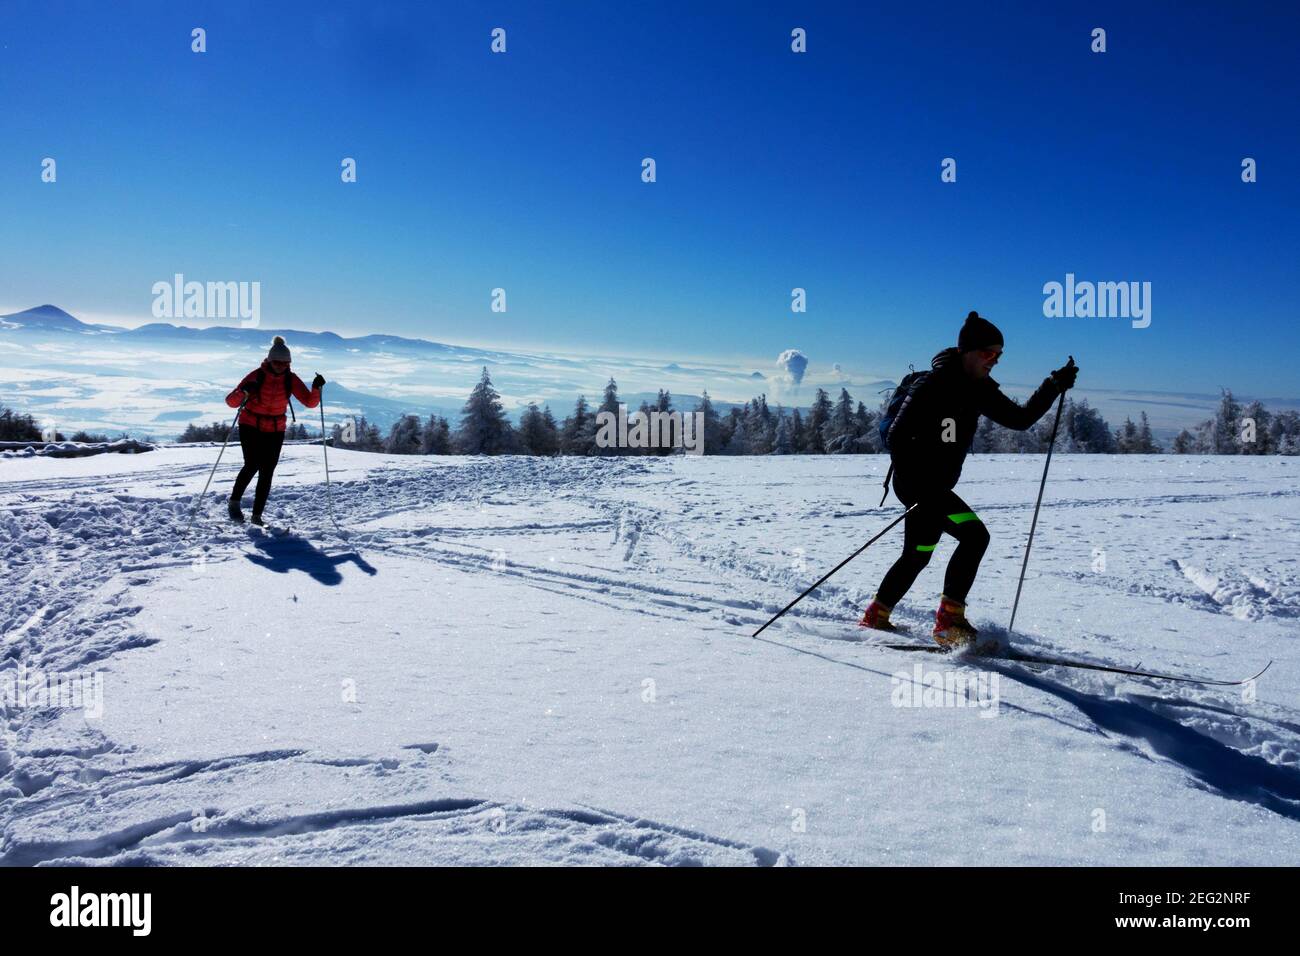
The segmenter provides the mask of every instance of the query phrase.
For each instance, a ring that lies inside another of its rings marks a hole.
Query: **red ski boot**
[[[892,607],[884,604],[873,596],[873,600],[866,609],[862,619],[859,623],[860,627],[868,628],[890,632],[894,632],[899,629],[889,621]]]
[[[966,620],[964,612],[965,607],[963,603],[954,601],[941,595],[941,604],[936,613],[936,621],[933,633],[934,640],[943,647],[953,649],[973,644],[978,636],[978,631]]]

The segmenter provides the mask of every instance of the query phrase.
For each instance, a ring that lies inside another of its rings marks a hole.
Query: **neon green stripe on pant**
[[[917,545],[916,548],[917,551],[926,552],[930,552],[934,551],[937,546],[937,543],[930,545]]]
[[[966,512],[953,514],[947,516],[948,519],[956,524],[961,524],[970,521],[978,521],[980,520],[976,514],[970,511]]]

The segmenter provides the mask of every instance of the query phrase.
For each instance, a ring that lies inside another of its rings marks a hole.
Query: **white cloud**
[[[802,381],[808,365],[808,359],[799,349],[787,349],[776,358],[776,366],[783,371],[785,377],[796,389]]]

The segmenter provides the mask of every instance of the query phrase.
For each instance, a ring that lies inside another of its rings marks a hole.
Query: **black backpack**
[[[902,437],[903,432],[899,424],[905,420],[911,398],[917,386],[929,376],[929,371],[917,372],[909,366],[910,371],[902,379],[894,390],[879,423],[879,432],[882,445],[886,451],[892,451],[891,440],[895,435]],[[892,459],[883,483],[884,492],[882,496],[881,507],[887,497],[894,468]]]
[[[894,390],[888,403],[886,410],[879,423],[879,432],[883,448],[887,451],[891,451],[891,437],[896,433],[901,434],[898,423],[905,418],[908,405],[915,388],[928,377],[929,371],[919,372],[912,370],[905,376]]]

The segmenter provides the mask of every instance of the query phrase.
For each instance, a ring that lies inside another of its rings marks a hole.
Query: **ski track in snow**
[[[112,743],[87,730],[75,747],[38,748],[29,744],[54,712],[16,709],[7,715],[6,749],[0,749],[0,800],[6,805],[0,863],[11,865],[108,862],[132,865],[165,863],[294,862],[276,850],[260,861],[257,846],[291,836],[303,838],[298,850],[307,859],[337,831],[399,823],[405,834],[384,833],[383,842],[440,840],[438,861],[695,865],[772,865],[792,862],[778,852],[613,812],[575,808],[530,808],[478,798],[452,798],[255,819],[214,808],[184,811],[83,839],[47,840],[24,837],[23,827],[80,811],[90,793],[97,802],[137,789],[156,789],[274,761],[304,761],[322,766],[402,768],[403,760],[323,760],[301,751],[270,752],[156,766],[107,768],[102,757],[122,757]],[[131,630],[130,618],[141,609],[129,601],[132,590],[160,571],[231,559],[275,539],[261,532],[211,521],[222,497],[210,493],[201,529],[187,548],[174,543],[188,516],[190,499],[135,498],[125,493],[84,492],[105,485],[101,478],[23,481],[3,484],[5,510],[0,519],[0,551],[5,558],[4,588],[15,597],[0,617],[3,661],[46,672],[81,670],[113,654],[152,643],[155,639]],[[482,509],[501,494],[544,493],[554,484],[566,488],[623,463],[575,462],[572,472],[524,460],[503,476],[494,462],[476,462],[432,475],[375,474],[364,488],[335,485],[336,510],[362,522],[455,502]],[[423,530],[412,535],[388,532],[357,535],[369,549],[410,553],[480,570],[491,568],[492,556],[478,548],[426,550],[403,545],[426,537]],[[277,488],[276,507],[293,512],[295,523],[321,527],[327,522],[318,486],[304,490]],[[150,477],[161,488],[204,474],[206,463],[161,468]],[[551,533],[609,526],[605,518],[569,524],[522,526],[509,531]],[[344,855],[358,862],[371,858],[364,838],[348,835]],[[437,743],[404,745],[424,755],[437,753]],[[40,499],[51,491],[74,499],[52,504]],[[375,859],[390,863],[408,860],[381,852]],[[19,623],[15,619],[36,603],[40,608]],[[374,501],[396,502],[395,506],[374,508]]]
[[[693,626],[715,648],[722,638],[751,653],[747,635],[898,510],[855,506],[879,487],[866,468],[796,459],[787,475],[765,475],[755,459],[454,459],[439,461],[376,458],[364,478],[336,481],[333,507],[347,538],[331,530],[321,483],[279,478],[269,512],[286,518],[295,534],[283,538],[225,522],[223,496],[236,467],[225,461],[190,540],[180,538],[212,456],[191,450],[133,472],[63,477],[44,465],[42,477],[8,480],[0,461],[0,587],[0,673],[86,671],[118,655],[176,638],[138,628],[142,592],[154,584],[240,560],[261,564],[269,575],[297,570],[329,584],[385,556],[483,576],[625,614]],[[162,763],[133,763],[133,750],[53,708],[10,706],[0,730],[0,863],[20,865],[349,862],[467,862],[774,865],[794,863],[793,853],[640,817],[638,808],[538,807],[475,792],[350,806],[351,780],[372,776],[393,794],[425,794],[447,784],[451,755],[436,742],[410,742],[371,760],[293,748]],[[1300,491],[1288,474],[1263,487],[1152,493],[1152,482],[1129,481],[1136,496],[1087,497],[1067,464],[1046,502],[1024,612],[1075,634],[1018,634],[1022,648],[1116,664],[1244,677],[1264,653],[1243,638],[1242,653],[1184,659],[1142,634],[1161,629],[1160,606],[1183,608],[1208,628],[1292,625],[1300,613],[1295,521],[1286,517]],[[1290,702],[1246,701],[1236,692],[995,662],[986,667],[1054,702],[1051,720],[1108,740],[1135,759],[1175,765],[1192,787],[1257,806],[1292,825],[1300,818],[1300,715]],[[764,637],[836,663],[887,673],[902,655],[864,647],[853,623],[898,546],[890,537],[808,598]],[[997,528],[971,608],[986,633],[1006,637],[1004,629],[977,611],[1010,603],[1029,503],[985,500],[998,484],[977,478],[959,489]],[[254,779],[274,792],[281,774],[316,782],[328,806],[238,802],[241,787]],[[929,600],[952,544],[947,541],[895,619],[924,640]],[[1253,509],[1261,506],[1291,547],[1244,548]],[[1128,627],[1088,628],[1087,604],[1133,602]],[[1177,518],[1153,531],[1154,514],[1198,515],[1192,534]],[[310,448],[285,453],[310,476]],[[1180,553],[1151,556],[1156,534]],[[1111,571],[1096,571],[1096,548],[1105,550]],[[1057,618],[1030,610],[1056,602]]]

